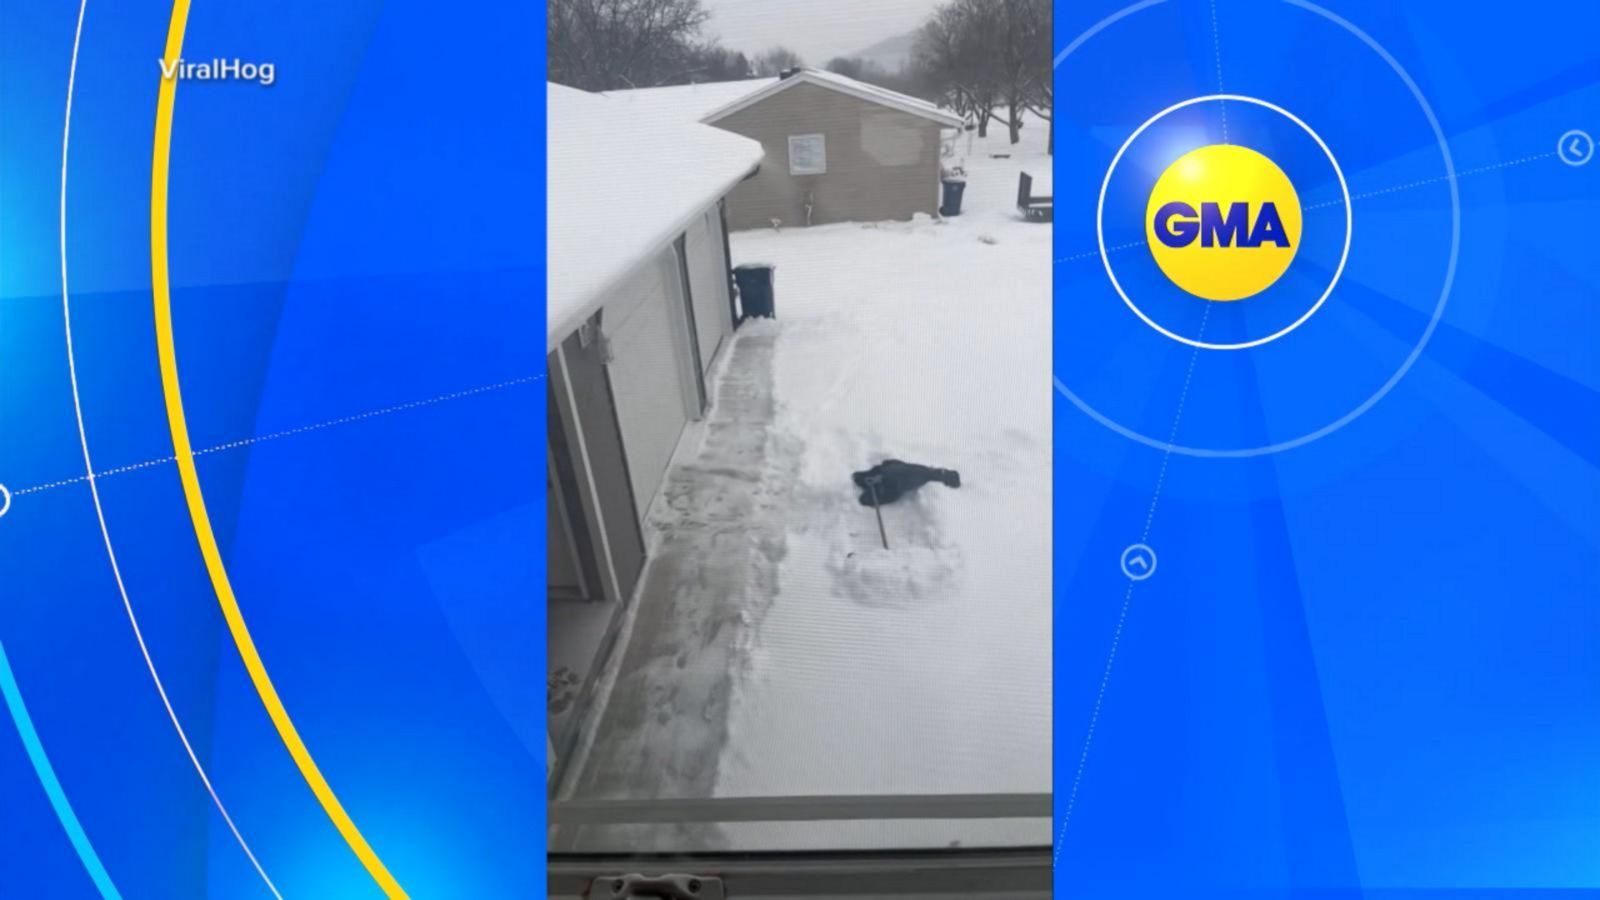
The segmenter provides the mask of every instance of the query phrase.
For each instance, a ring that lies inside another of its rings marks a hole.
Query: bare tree
[[[1002,97],[1001,40],[1001,21],[996,14],[997,0],[952,0],[937,8],[918,35],[913,50],[913,68],[922,80],[941,95],[941,99],[954,110],[976,123],[980,137],[987,136],[987,127]]]
[[[548,79],[589,91],[648,86],[686,80],[701,60],[696,35],[709,16],[699,0],[547,0]]]
[[[692,65],[683,78],[668,79],[665,84],[734,81],[752,77],[752,64],[743,53],[725,48],[713,42],[696,47],[692,52]]]
[[[1053,107],[1053,67],[1051,72],[1040,80],[1033,94],[1029,107],[1035,114],[1046,121],[1048,130],[1047,147],[1046,153],[1053,156],[1054,134]]]
[[[998,0],[997,7],[1002,20],[1001,66],[1003,90],[1007,109],[1011,144],[1019,142],[1024,112],[1031,110],[1050,120],[1049,103],[1052,98],[1051,9],[1049,0]],[[1053,151],[1053,121],[1051,127]]]
[[[752,61],[757,75],[769,77],[779,75],[786,70],[804,66],[804,62],[798,54],[784,46],[775,46],[756,56]]]
[[[1049,0],[951,0],[937,8],[919,34],[914,48],[913,65],[921,80],[935,89],[947,104],[976,123],[980,137],[987,136],[988,124],[1003,109],[1011,143],[1018,143],[1025,113],[1032,110],[1048,118],[1051,71],[1050,42],[1051,12]]]

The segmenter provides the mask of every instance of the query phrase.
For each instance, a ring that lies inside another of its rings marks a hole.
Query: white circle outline
[[[12,494],[4,484],[0,484],[0,518],[2,518],[9,512],[12,501]]]
[[[1112,431],[1130,440],[1158,450],[1198,458],[1251,458],[1295,449],[1332,434],[1366,413],[1392,391],[1421,356],[1441,320],[1453,286],[1460,251],[1461,211],[1457,174],[1450,147],[1435,112],[1409,73],[1382,45],[1348,20],[1307,0],[1282,0],[1287,4],[1323,17],[1357,38],[1389,65],[1412,94],[1434,134],[1444,164],[1451,203],[1451,248],[1441,292],[1427,326],[1407,357],[1385,383],[1364,401],[1336,420],[1313,431],[1270,445],[1229,449],[1213,449],[1181,445],[1148,437],[1109,418],[1080,398],[1054,373],[1051,377],[1056,390],[1092,419]],[[1096,34],[1118,21],[1141,10],[1163,4],[1168,0],[1142,0],[1104,19],[1078,37],[1054,58],[1055,67]]]
[[[1153,576],[1158,566],[1158,558],[1154,550],[1147,544],[1141,542],[1130,545],[1124,549],[1119,560],[1119,564],[1124,575],[1129,579],[1136,582],[1145,580]],[[1130,554],[1142,549],[1149,556],[1150,564],[1149,570],[1141,575],[1136,575],[1129,570],[1128,558]]]
[[[1266,100],[1239,94],[1211,94],[1188,99],[1167,107],[1145,121],[1127,138],[1111,161],[1102,184],[1096,209],[1096,235],[1101,259],[1112,285],[1127,306],[1148,326],[1167,337],[1192,347],[1210,350],[1241,350],[1263,345],[1288,335],[1303,324],[1322,307],[1342,277],[1349,255],[1353,233],[1353,210],[1349,187],[1341,168],[1327,144],[1309,125],[1289,111]],[[1270,110],[1290,120],[1311,136],[1332,165],[1340,186],[1346,213],[1346,233],[1340,259],[1328,286],[1315,303],[1298,319],[1275,333],[1253,340],[1235,343],[1218,343],[1196,340],[1177,334],[1154,321],[1135,304],[1117,279],[1109,258],[1104,237],[1104,204],[1110,182],[1123,156],[1140,135],[1157,122],[1171,113],[1200,103],[1230,101],[1256,105]]]
[[[1595,143],[1592,135],[1581,129],[1572,129],[1563,134],[1558,140],[1557,154],[1563,163],[1572,167],[1578,167],[1588,164],[1593,158],[1595,154]],[[1581,159],[1575,161],[1568,159],[1565,153],[1565,143],[1570,138],[1582,136],[1589,145],[1589,153]]]

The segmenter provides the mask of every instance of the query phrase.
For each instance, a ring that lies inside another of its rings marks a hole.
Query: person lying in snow
[[[862,491],[858,501],[863,505],[874,506],[874,490],[877,504],[891,503],[930,481],[938,481],[952,488],[960,488],[960,474],[954,470],[935,468],[889,458],[865,471],[853,472],[852,479]]]

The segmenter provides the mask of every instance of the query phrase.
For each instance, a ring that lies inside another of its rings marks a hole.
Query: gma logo
[[[1154,183],[1141,217],[1150,253],[1163,274],[1180,290],[1209,301],[1233,301],[1260,294],[1284,275],[1297,254],[1304,226],[1297,192],[1281,167],[1258,151],[1241,145],[1217,144],[1193,149],[1172,162]]]
[[[1252,221],[1249,202],[1231,202],[1224,213],[1220,202],[1202,201],[1198,213],[1191,204],[1181,201],[1170,201],[1157,208],[1153,223],[1155,236],[1164,245],[1175,249],[1192,246],[1198,238],[1202,248],[1223,247],[1256,248],[1266,245],[1289,249],[1290,240],[1275,203],[1270,201],[1261,203],[1257,214]]]

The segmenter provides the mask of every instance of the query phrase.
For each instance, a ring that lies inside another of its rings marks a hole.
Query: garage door
[[[703,371],[709,371],[722,342],[732,329],[729,292],[729,275],[726,266],[719,210],[713,207],[687,230],[685,243],[698,343]]]
[[[686,383],[687,333],[676,258],[669,249],[620,291],[617,300],[606,305],[602,326],[610,343],[612,358],[609,369],[631,482],[641,520],[646,517],[687,421]]]

